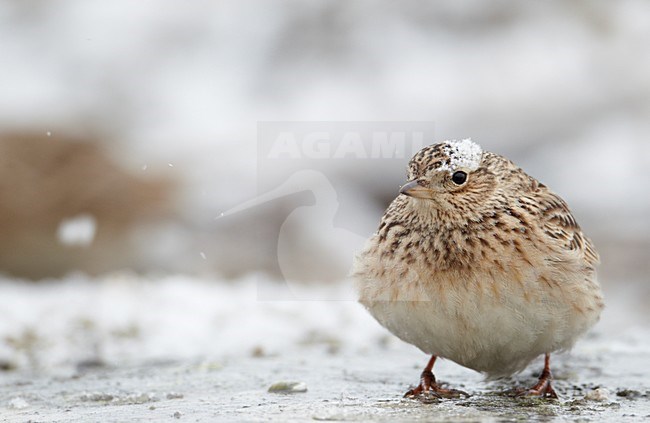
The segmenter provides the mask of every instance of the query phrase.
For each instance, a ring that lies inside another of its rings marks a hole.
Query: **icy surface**
[[[47,420],[64,421],[144,419],[185,418],[202,421],[224,420],[419,420],[423,419],[488,421],[503,420],[540,420],[549,421],[586,418],[602,421],[641,421],[650,414],[650,389],[647,366],[650,349],[647,309],[632,310],[626,297],[610,293],[602,324],[577,344],[572,353],[553,356],[555,386],[562,399],[558,402],[514,399],[500,394],[515,386],[531,386],[542,363],[540,359],[512,380],[485,382],[481,375],[444,360],[435,366],[437,378],[474,395],[466,400],[404,400],[400,396],[416,381],[427,357],[413,347],[400,342],[388,334],[353,300],[330,301],[324,298],[351,296],[349,285],[342,283],[327,287],[305,287],[314,301],[289,300],[280,284],[253,276],[236,284],[185,276],[143,277],[124,272],[94,279],[80,275],[36,284],[0,278],[0,340],[0,364],[0,414],[7,421]],[[277,383],[300,388],[293,396],[266,392]],[[268,299],[273,291],[279,299]]]
[[[486,383],[481,375],[445,360],[435,365],[438,378],[474,395],[466,401],[402,400],[401,395],[416,381],[427,356],[389,335],[353,300],[330,300],[326,298],[354,298],[347,282],[328,286],[304,286],[300,296],[313,298],[309,302],[288,296],[286,286],[254,275],[234,285],[211,279],[180,276],[144,277],[123,273],[93,279],[80,275],[35,284],[0,278],[0,338],[4,340],[0,349],[0,414],[8,421],[45,420],[68,421],[172,418],[176,414],[199,421],[230,420],[416,420],[436,418],[447,421],[544,420],[586,418],[617,422],[624,413],[634,422],[650,414],[647,362],[650,352],[647,310],[631,313],[626,298],[610,294],[602,325],[578,343],[573,353],[554,356],[555,387],[562,399],[558,402],[518,400],[500,394],[513,387],[533,384],[541,359],[512,380]],[[275,384],[286,392],[292,395],[266,392]],[[612,394],[594,396],[605,388]]]

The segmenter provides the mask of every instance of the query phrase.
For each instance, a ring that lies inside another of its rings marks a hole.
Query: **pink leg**
[[[536,396],[546,398],[553,398],[557,399],[558,397],[551,384],[552,378],[552,374],[550,368],[550,355],[548,352],[545,356],[545,363],[543,371],[539,378],[538,383],[531,388],[522,392],[518,393],[517,396]]]
[[[468,393],[458,390],[441,388],[437,383],[432,371],[434,365],[437,357],[434,354],[430,359],[427,365],[421,374],[420,383],[417,387],[408,391],[403,397],[414,397],[429,393],[440,398],[457,398],[463,395],[469,397]]]

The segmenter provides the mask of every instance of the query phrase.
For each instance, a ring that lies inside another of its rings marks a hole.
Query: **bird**
[[[562,198],[505,157],[487,151],[470,139],[446,141],[427,146],[415,154],[408,164],[407,181],[384,213],[378,228],[355,258],[351,274],[356,285],[360,302],[379,323],[400,339],[415,346],[431,357],[420,377],[420,384],[406,393],[406,397],[430,396],[454,398],[470,394],[438,384],[432,370],[437,358],[446,359],[484,374],[488,380],[504,378],[522,371],[536,358],[544,355],[544,367],[534,387],[513,390],[515,396],[558,397],[553,386],[550,359],[552,353],[567,350],[598,321],[604,306],[603,295],[597,277],[598,254],[591,240],[585,235]]]

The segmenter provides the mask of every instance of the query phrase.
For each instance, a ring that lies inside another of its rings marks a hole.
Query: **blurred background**
[[[0,2],[0,256],[0,358],[10,368],[35,360],[33,350],[59,350],[58,361],[74,357],[110,359],[116,350],[128,355],[123,339],[144,337],[156,312],[182,316],[168,333],[155,332],[168,351],[221,352],[226,345],[269,348],[261,339],[237,344],[238,333],[225,335],[229,323],[219,319],[233,311],[224,305],[234,298],[256,300],[250,281],[282,281],[287,276],[277,258],[304,265],[292,267],[291,280],[314,290],[341,285],[353,251],[372,231],[402,181],[407,160],[392,160],[381,166],[325,164],[327,180],[344,180],[345,192],[336,191],[339,204],[352,211],[343,219],[330,215],[324,223],[344,232],[340,241],[332,242],[332,228],[318,231],[321,217],[296,219],[291,229],[282,227],[295,210],[319,203],[309,195],[310,186],[295,186],[250,207],[237,208],[260,194],[260,176],[258,122],[318,121],[323,122],[433,122],[436,141],[471,137],[487,150],[506,155],[563,196],[602,254],[601,280],[611,305],[605,329],[648,324],[650,257],[650,139],[650,3],[643,1],[435,1],[170,1],[7,0]],[[213,347],[199,343],[205,332],[186,335],[200,297],[205,299],[205,330],[223,335]],[[306,242],[317,259],[307,263],[300,254]],[[59,328],[41,329],[43,318]],[[327,344],[332,338],[306,337]]]

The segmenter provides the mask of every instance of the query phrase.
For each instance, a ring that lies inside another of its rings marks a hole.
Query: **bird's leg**
[[[516,396],[535,396],[547,398],[552,398],[557,399],[558,397],[551,384],[552,378],[552,374],[550,368],[550,355],[548,352],[545,356],[545,363],[543,371],[540,376],[537,384],[531,388],[520,393]]]
[[[415,397],[424,394],[430,394],[440,398],[457,398],[463,395],[469,397],[469,394],[463,391],[452,389],[446,389],[439,386],[432,371],[434,365],[437,357],[433,355],[425,368],[422,372],[420,378],[420,384],[415,388],[408,391],[403,397]]]
[[[435,361],[437,357],[434,354],[430,359],[427,365],[421,374],[420,379],[420,384],[415,388],[408,391],[403,397],[418,396],[424,392],[428,392],[431,390],[432,386],[436,384],[436,379],[432,372]]]

